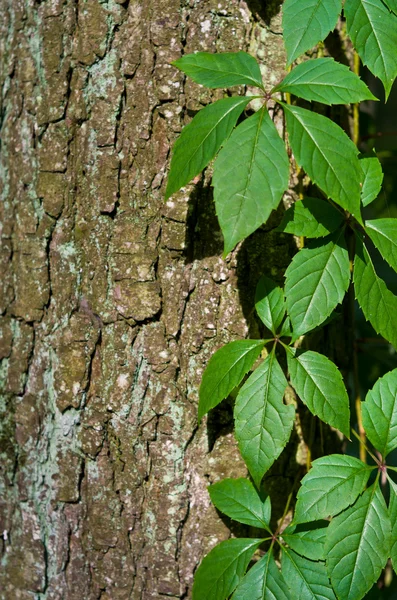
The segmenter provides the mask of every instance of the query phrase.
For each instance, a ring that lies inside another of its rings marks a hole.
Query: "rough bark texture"
[[[221,260],[222,241],[212,207],[208,177],[163,204],[164,186],[170,146],[186,121],[212,98],[209,92],[186,80],[169,62],[192,50],[249,50],[263,60],[265,80],[272,84],[280,78],[285,60],[280,33],[279,1],[256,6],[235,0],[0,0],[2,157],[1,172],[1,284],[0,288],[1,428],[0,446],[2,478],[0,513],[1,549],[0,598],[5,600],[42,598],[48,600],[189,598],[194,570],[204,554],[217,542],[230,536],[230,526],[210,505],[205,486],[221,477],[247,473],[235,446],[227,404],[214,413],[208,429],[196,426],[197,392],[202,371],[213,351],[227,341],[256,333],[252,315],[252,287],[262,271],[278,279],[289,258],[287,242],[268,229],[257,233],[226,261]]]

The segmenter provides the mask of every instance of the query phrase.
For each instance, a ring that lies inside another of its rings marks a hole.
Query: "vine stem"
[[[350,310],[350,319],[353,326],[353,370],[354,384],[355,406],[360,442],[359,451],[362,462],[366,463],[367,454],[366,443],[366,434],[363,426],[361,400],[359,376],[359,371],[357,347],[354,328],[355,312],[355,300],[354,295],[353,286],[351,283],[349,292]],[[359,103],[353,104],[353,141],[358,147],[360,131]],[[354,72],[359,78],[360,70],[360,57],[354,49],[353,60],[353,66]],[[353,236],[352,247],[350,257],[350,263],[351,271],[353,274],[353,259],[355,252],[355,236]]]

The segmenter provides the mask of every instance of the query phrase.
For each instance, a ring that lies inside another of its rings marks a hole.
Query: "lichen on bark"
[[[197,392],[201,375],[212,352],[225,342],[246,336],[257,327],[252,318],[252,286],[263,271],[280,279],[291,249],[287,241],[273,235],[272,224],[257,233],[225,261],[220,259],[222,241],[213,211],[208,174],[164,203],[164,186],[171,144],[193,113],[223,92],[210,92],[185,79],[170,63],[185,52],[249,50],[262,60],[265,80],[271,85],[281,74],[285,62],[278,2],[263,15],[253,15],[243,0],[42,0],[2,1],[1,113],[2,117],[0,342],[2,499],[0,507],[1,554],[0,598],[135,600],[190,597],[193,572],[200,559],[216,542],[230,537],[230,523],[222,520],[210,504],[206,485],[224,476],[247,475],[230,430],[230,411],[222,406],[207,431],[196,422]]]

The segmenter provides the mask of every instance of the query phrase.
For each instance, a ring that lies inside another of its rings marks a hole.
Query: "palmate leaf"
[[[232,600],[290,600],[289,590],[283,576],[277,566],[271,552],[269,552],[252,567],[241,581],[232,597]]]
[[[334,454],[313,461],[312,467],[302,480],[300,488],[298,492],[294,518],[294,522],[301,523],[327,518],[337,514],[355,502],[358,496],[364,490],[373,468],[365,464],[356,458],[346,455]]]
[[[324,551],[324,546],[326,534],[326,529],[328,525],[327,521],[322,521],[313,525],[312,523],[296,526],[289,526],[282,534],[284,541],[298,554],[312,560],[325,560]]]
[[[167,187],[165,195],[167,199],[182,187],[188,183],[208,165],[230,134],[241,113],[253,97],[233,97],[231,98],[224,98],[200,110],[193,119],[184,129],[174,145]]]
[[[261,543],[262,539],[241,539],[230,539],[219,544],[203,559],[195,575],[192,596],[194,600],[224,600],[230,596],[243,576],[251,559],[252,555]]]
[[[389,478],[390,489],[389,512],[390,520],[392,527],[392,542],[390,555],[394,571],[397,573],[397,485]]]
[[[221,53],[217,54],[204,52],[199,52],[183,56],[172,64],[192,78],[196,82],[209,88],[225,88],[240,85],[246,85],[262,87],[262,78],[259,66],[256,60],[250,55],[245,52],[240,51],[235,53]]]
[[[271,511],[270,496],[263,502],[251,482],[243,478],[238,479],[225,479],[208,487],[211,500],[216,508],[231,518],[237,521],[251,526],[268,530],[271,516]]]
[[[377,483],[364,492],[353,506],[344,511],[332,520],[327,530],[325,549],[327,560],[327,571],[334,589],[339,598],[349,598],[349,600],[361,600],[378,579],[388,559],[391,545],[391,526],[388,511],[381,491]]]
[[[344,6],[344,13],[347,23],[347,32],[362,61],[376,77],[379,77],[384,85],[387,99],[394,80],[397,75],[397,16],[390,12],[381,0],[348,0]]]
[[[364,175],[363,188],[362,186],[361,197],[363,206],[366,206],[376,199],[381,189],[383,180],[383,173],[381,164],[379,160],[376,156],[369,156],[367,157],[360,158],[360,165],[363,171]]]
[[[274,88],[272,92],[287,92],[304,99],[324,103],[329,105],[357,103],[366,100],[377,100],[362,80],[346,66],[336,62],[331,58],[319,58],[304,62],[297,66]]]
[[[314,351],[306,351],[301,353],[297,352],[294,357],[291,352],[287,353],[288,366],[291,384],[303,402],[312,413],[328,424],[338,429],[348,437],[350,432],[349,422],[350,420],[349,399],[340,373],[336,366],[326,357]]]
[[[395,322],[397,311],[397,298],[387,287],[384,281],[376,274],[373,263],[365,246],[360,236],[357,236],[356,249],[356,254],[354,264],[354,271],[353,275],[356,299],[357,299],[365,317],[372,325],[376,332],[380,334],[397,348],[397,332],[395,326]]]
[[[277,230],[299,236],[313,238],[324,237],[335,231],[341,224],[344,218],[342,214],[329,203],[317,198],[306,197],[294,203],[285,213],[282,221]]]
[[[365,226],[366,231],[374,244],[380,252],[383,257],[396,272],[397,270],[397,219],[393,218],[385,218],[381,219],[371,220],[366,221]]]
[[[285,147],[265,107],[256,113],[238,126],[228,140],[215,161],[213,179],[215,205],[221,229],[225,239],[225,254],[232,250],[236,244],[252,233],[267,220],[273,209],[276,209],[284,192],[288,188],[289,172],[289,161]]]
[[[282,558],[282,573],[293,595],[293,598],[305,600],[337,600],[329,581],[326,570],[325,563],[321,562],[315,562],[302,557],[291,550],[283,547]]]
[[[262,364],[255,370],[240,390],[237,397],[234,411],[235,423],[235,433],[241,453],[255,483],[258,487],[263,476],[283,450],[289,439],[295,416],[295,411],[292,405],[286,406],[283,402],[283,397],[287,384],[285,377],[273,351]]]
[[[260,354],[265,342],[261,340],[236,340],[220,348],[211,358],[204,373],[201,384],[199,394],[199,400],[198,417],[199,421],[211,408],[213,408],[229,395],[232,390],[241,382],[245,374],[249,371]]]
[[[287,52],[287,64],[290,65],[295,59],[324,39],[334,28],[341,12],[342,4],[342,0],[286,0],[283,6],[283,22],[284,40]]]
[[[362,413],[363,423],[367,436],[376,449],[385,457],[397,446],[397,369],[394,370],[379,378],[372,389],[367,394],[365,401],[362,405]]]
[[[285,302],[283,290],[270,279],[266,276],[262,276],[257,285],[255,297],[255,307],[258,314],[263,323],[275,334],[283,319],[285,314]]]
[[[319,242],[312,242],[306,248],[302,249],[295,255],[286,272],[285,290],[287,310],[292,323],[295,338],[313,329],[325,321],[338,304],[342,302],[349,285],[350,277],[350,266],[347,248],[344,237],[344,229]]]
[[[363,180],[363,175],[360,165],[357,148],[342,129],[328,118],[297,106],[282,104],[286,115],[287,127],[290,143],[297,162],[307,173],[313,182],[321,188],[328,197],[350,212],[361,222],[360,203],[361,184]]]

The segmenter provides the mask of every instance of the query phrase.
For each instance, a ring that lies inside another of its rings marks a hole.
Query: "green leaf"
[[[294,522],[299,523],[327,518],[337,514],[355,502],[358,496],[364,489],[373,469],[356,458],[346,455],[334,454],[314,460],[311,469],[303,478],[298,492],[294,518]]]
[[[199,402],[198,417],[199,421],[209,410],[213,408],[229,395],[234,388],[241,382],[245,374],[249,371],[260,354],[265,342],[261,340],[236,340],[222,347],[212,356],[204,373],[201,384],[199,394],[200,398]]]
[[[382,256],[395,271],[397,271],[397,219],[393,218],[385,218],[366,221],[365,226],[366,231],[374,244],[380,252]]]
[[[222,99],[200,110],[190,123],[184,129],[174,145],[167,187],[165,196],[167,200],[174,193],[189,182],[206,167],[216,154],[224,142],[229,136],[239,116],[253,97],[234,97]]]
[[[231,518],[239,522],[250,526],[269,530],[269,526],[271,515],[271,506],[269,497],[263,502],[251,482],[243,478],[238,479],[226,479],[214,484],[209,487],[209,493],[212,501],[216,508]]]
[[[384,85],[387,99],[394,80],[397,75],[397,16],[390,12],[381,0],[349,0],[344,7],[344,13],[347,23],[347,32],[362,61],[376,77],[379,77]]]
[[[232,250],[237,243],[248,236],[267,220],[273,209],[276,209],[284,192],[288,188],[289,172],[289,159],[284,145],[265,107],[256,113],[238,126],[228,140],[215,162],[213,180],[215,204],[219,221],[225,240],[225,254]]]
[[[233,595],[232,600],[290,600],[289,590],[283,576],[277,566],[271,552],[268,552],[265,556],[258,561],[248,572],[242,580]]]
[[[309,523],[304,525],[294,526],[289,526],[282,534],[284,541],[298,554],[312,560],[325,560],[324,551],[324,547],[326,531],[328,524],[325,520],[318,523]]]
[[[250,55],[245,52],[240,51],[235,53],[221,53],[217,54],[201,52],[185,55],[172,64],[184,72],[196,82],[209,88],[225,88],[240,85],[247,85],[259,87],[263,88],[262,78],[259,66],[256,60]]]
[[[255,297],[255,307],[258,314],[264,324],[275,334],[283,319],[285,314],[285,303],[283,290],[275,284],[272,280],[265,276],[262,276],[257,285]]]
[[[194,600],[225,600],[234,590],[243,576],[251,559],[253,553],[261,543],[262,539],[242,539],[230,539],[219,544],[203,559],[195,575],[192,596]]]
[[[350,438],[350,420],[349,399],[340,373],[336,366],[326,357],[314,351],[307,351],[293,355],[289,351],[287,355],[288,365],[291,383],[304,404],[306,404],[312,413],[328,424],[340,430],[346,437]]]
[[[299,64],[274,88],[273,92],[286,92],[309,101],[316,101],[330,105],[335,104],[345,104],[356,103],[366,100],[377,100],[362,80],[346,66],[336,62],[331,58],[318,58]]]
[[[241,389],[237,397],[234,411],[235,421],[235,434],[239,444],[240,451],[258,488],[263,476],[280,454],[288,441],[294,421],[295,411],[292,405],[286,406],[283,402],[283,395],[288,384],[273,351],[262,364],[255,370]]]
[[[392,527],[392,542],[391,551],[390,555],[394,571],[397,573],[397,486],[389,477],[390,491],[389,512],[390,520]]]
[[[376,483],[364,492],[354,505],[333,519],[328,527],[325,548],[327,559],[327,571],[334,589],[338,597],[353,600],[361,600],[378,579],[388,559],[391,542],[391,526],[387,508],[381,491]]]
[[[364,175],[364,179],[361,196],[363,206],[366,206],[377,198],[381,189],[383,180],[383,173],[381,164],[379,160],[376,156],[365,157],[360,158],[360,164]]]
[[[295,255],[286,272],[285,290],[287,310],[291,320],[295,337],[296,338],[322,324],[335,308],[343,299],[348,288],[350,279],[350,266],[348,252],[344,237],[344,229],[323,240],[309,243],[307,247],[302,249]]]
[[[306,600],[337,600],[332,589],[326,572],[326,568],[324,562],[315,562],[302,557],[297,554],[292,550],[282,547],[282,573],[286,582],[287,582],[293,595],[292,598]]]
[[[290,143],[295,157],[298,163],[307,173],[314,183],[320,187],[328,197],[350,212],[361,222],[360,205],[361,184],[363,180],[363,175],[360,165],[357,148],[342,129],[328,118],[297,106],[282,104],[286,114],[287,127]]]
[[[335,28],[339,16],[341,12],[342,4],[341,0],[286,0],[283,6],[283,35],[287,53],[287,64],[289,65],[297,58],[305,52],[325,39],[329,32]]]
[[[376,273],[371,259],[361,237],[357,236],[356,254],[354,264],[354,271],[353,276],[355,288],[355,294],[361,308],[366,319],[370,321],[376,332],[380,334],[397,348],[397,331],[395,327],[395,322],[397,311],[397,298],[387,287],[385,283]]]
[[[368,437],[371,442],[384,458],[397,446],[397,369],[395,369],[377,380],[373,388],[368,393],[365,400],[362,404],[362,412],[363,424]]]
[[[397,14],[397,0],[383,0],[384,4],[389,8],[389,10]]]
[[[333,232],[340,226],[344,218],[342,214],[329,203],[317,198],[312,198],[306,197],[294,203],[285,213],[282,221],[277,230],[298,236],[302,236],[312,238],[324,237]]]

